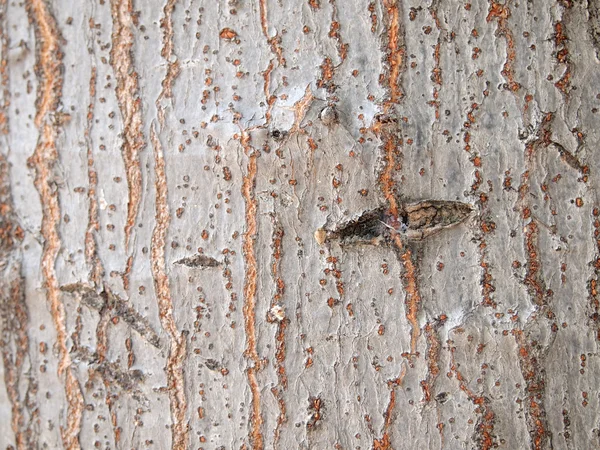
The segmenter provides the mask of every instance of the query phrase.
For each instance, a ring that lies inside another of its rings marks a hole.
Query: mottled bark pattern
[[[92,0],[88,2],[0,0],[0,448],[15,449],[424,449],[588,449],[600,447],[600,286],[600,160],[594,153],[600,145],[600,2],[596,0],[501,1],[297,0]]]

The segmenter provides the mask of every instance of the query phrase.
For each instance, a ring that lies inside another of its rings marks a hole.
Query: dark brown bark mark
[[[129,302],[122,299],[117,295],[105,289],[99,293],[95,288],[79,283],[60,286],[62,291],[74,294],[78,297],[80,302],[84,305],[99,312],[101,316],[100,322],[104,322],[102,318],[105,314],[109,316],[119,317],[152,345],[159,348],[161,344],[157,334],[150,325],[148,319],[143,316],[132,307]],[[105,352],[99,350],[100,356],[103,360]]]
[[[162,145],[153,126],[151,130],[151,140],[154,148],[155,170],[156,208],[155,225],[152,235],[151,258],[151,267],[158,304],[161,325],[170,338],[169,353],[165,370],[167,374],[168,389],[172,421],[172,448],[179,450],[187,449],[189,442],[189,425],[186,418],[187,408],[183,369],[186,356],[186,342],[185,333],[181,333],[178,329],[173,315],[174,310],[169,281],[165,266],[165,258],[166,236],[170,223],[166,171]]]
[[[214,258],[201,254],[197,254],[192,256],[183,258],[174,262],[178,264],[184,265],[188,267],[192,267],[207,268],[218,267],[223,264]]]
[[[55,266],[61,243],[58,229],[61,218],[58,190],[54,184],[53,169],[59,158],[56,141],[60,128],[61,122],[58,110],[61,100],[63,83],[62,73],[64,69],[62,61],[63,54],[60,46],[61,36],[54,17],[45,1],[41,0],[30,0],[27,4],[28,14],[34,25],[36,40],[36,73],[39,81],[37,94],[35,123],[40,133],[34,154],[28,159],[28,165],[35,170],[34,184],[39,194],[42,207],[42,216],[41,232],[44,242],[41,265],[46,295],[57,336],[57,345],[59,356],[58,375],[64,379],[68,411],[66,415],[66,427],[61,427],[63,445],[70,450],[80,448],[79,438],[84,402],[79,383],[72,370],[72,362],[67,345],[66,314],[60,298],[59,284],[56,277]]]

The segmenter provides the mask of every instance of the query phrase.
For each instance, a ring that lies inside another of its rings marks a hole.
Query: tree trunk
[[[570,0],[485,2],[365,0],[95,1],[0,0],[0,271],[1,362],[0,367],[0,441],[2,448],[211,449],[589,449],[600,446],[599,352],[600,332],[600,211],[598,163],[600,88],[600,1]]]

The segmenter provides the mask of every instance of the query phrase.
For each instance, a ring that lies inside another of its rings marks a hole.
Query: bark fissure
[[[170,214],[168,204],[166,170],[162,145],[153,126],[151,132],[151,139],[154,150],[155,168],[156,212],[156,223],[152,234],[151,265],[159,309],[160,320],[163,328],[170,338],[169,353],[165,370],[167,374],[168,390],[172,420],[172,448],[179,450],[187,448],[189,444],[189,427],[186,416],[187,408],[187,401],[185,391],[184,371],[183,367],[186,356],[186,334],[179,331],[174,318],[174,308],[169,279],[165,267],[165,259],[166,237],[170,222]]]
[[[39,81],[36,104],[37,108],[35,123],[39,131],[39,138],[33,155],[29,158],[28,163],[35,171],[35,179],[34,184],[39,194],[42,208],[41,234],[44,240],[41,264],[41,269],[47,298],[56,333],[56,343],[59,355],[58,374],[63,380],[67,403],[66,426],[61,426],[62,443],[68,450],[80,448],[79,438],[84,402],[79,382],[76,377],[67,345],[66,312],[60,296],[59,284],[55,268],[56,262],[61,246],[61,239],[59,234],[60,212],[59,198],[54,176],[54,168],[59,159],[57,140],[62,120],[58,111],[61,100],[63,87],[61,37],[55,20],[47,4],[42,0],[30,0],[28,4],[28,11],[35,28],[36,38],[37,69]]]

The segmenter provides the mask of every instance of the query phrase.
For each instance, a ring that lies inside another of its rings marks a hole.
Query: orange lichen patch
[[[426,379],[421,382],[421,388],[422,386],[424,396],[423,401],[428,403],[431,399],[431,390],[440,372],[439,363],[439,358],[441,347],[441,343],[434,324],[428,322],[424,328],[427,340],[427,352],[426,350],[427,370],[428,368]]]
[[[562,77],[553,85],[564,94],[568,94],[570,87],[570,80],[572,76],[571,71],[571,67],[569,64],[569,51],[566,45],[568,38],[565,32],[565,28],[562,22],[557,22],[554,26],[555,33],[554,36],[555,47],[557,48],[556,57],[558,62],[562,64],[566,64],[566,69]]]
[[[340,23],[336,20],[337,12],[337,6],[334,0],[330,0],[330,4],[332,4],[332,21],[330,27],[329,33],[329,37],[336,40],[336,45],[337,49],[341,62],[344,62],[347,56],[349,45],[343,43],[341,39],[340,28]]]
[[[495,287],[493,284],[493,278],[490,272],[488,263],[484,259],[485,254],[484,249],[486,246],[484,241],[480,245],[480,253],[481,257],[480,262],[480,266],[482,267],[483,271],[481,279],[483,300],[482,303],[485,306],[489,306],[493,308],[497,308],[497,303],[493,299],[491,295],[495,291]]]
[[[546,304],[544,284],[539,272],[541,265],[539,257],[539,249],[537,244],[538,236],[538,227],[535,220],[531,220],[527,225],[525,231],[525,242],[527,253],[527,272],[525,278],[525,284],[530,288],[530,292],[537,306],[542,306]]]
[[[442,43],[438,42],[435,47],[434,52],[434,57],[435,65],[433,69],[432,68],[432,73],[431,78],[434,83],[441,86],[443,81],[442,78],[442,70],[440,66],[440,47]]]
[[[219,37],[222,39],[228,40],[232,40],[237,37],[237,33],[233,30],[230,28],[224,28],[219,32]]]
[[[564,44],[568,39],[565,32],[564,31],[564,27],[562,23],[561,22],[557,22],[554,27],[555,33],[554,37],[556,46],[559,46]]]
[[[287,65],[287,61],[283,55],[283,49],[281,45],[281,37],[277,34],[267,40],[267,41],[271,48],[271,51],[277,56],[278,64],[284,67],[288,66]]]
[[[526,390],[528,398],[525,404],[528,414],[528,426],[533,444],[533,449],[537,450],[541,450],[545,448],[548,440],[548,435],[547,431],[548,427],[543,401],[545,390],[545,382],[543,372],[539,366],[541,360],[534,349],[535,344],[528,343],[522,330],[514,330],[513,334],[519,347],[519,365],[527,386]]]
[[[516,93],[521,87],[519,83],[514,80],[514,65],[516,58],[516,50],[513,35],[508,26],[508,19],[511,14],[509,7],[505,4],[501,4],[491,0],[488,16],[486,17],[486,21],[490,22],[495,19],[498,21],[497,35],[502,36],[505,38],[507,46],[507,54],[505,63],[501,72],[507,82],[509,90]]]
[[[320,88],[324,88],[333,77],[334,73],[334,67],[332,61],[329,57],[326,57],[320,67],[321,71],[321,78],[317,82],[317,86]]]
[[[374,33],[376,32],[377,28],[378,19],[376,14],[375,11],[375,4],[374,2],[370,2],[368,6],[368,10],[370,14],[371,24],[371,32]]]
[[[320,0],[308,0],[308,3],[310,7],[314,10],[316,10],[320,8]]]
[[[307,422],[307,429],[312,429],[316,427],[321,421],[323,416],[324,404],[321,398],[317,396],[318,397],[309,397],[309,403],[308,412],[311,414]]]
[[[400,87],[400,77],[401,71],[404,61],[405,50],[400,28],[400,14],[398,2],[391,0],[384,0],[384,6],[386,9],[388,19],[387,42],[388,54],[386,58],[389,74],[387,80],[387,84],[390,91],[389,99],[384,103],[384,112],[388,112],[392,105],[398,102],[404,95]]]
[[[280,439],[281,431],[282,426],[287,422],[287,410],[283,396],[282,392],[276,386],[270,389],[272,393],[276,399],[279,407],[280,412],[277,419],[277,424],[273,436],[273,441],[274,447],[278,445]]]
[[[568,93],[570,87],[571,71],[569,66],[563,75],[560,80],[555,83],[555,87],[565,94]]]

